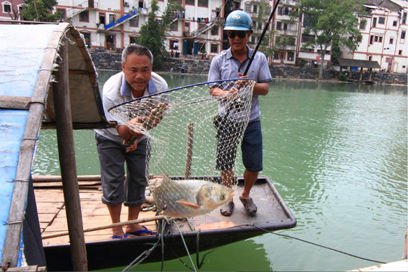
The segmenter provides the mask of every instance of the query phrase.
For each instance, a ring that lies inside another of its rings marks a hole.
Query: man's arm
[[[256,83],[253,90],[253,93],[257,95],[267,95],[269,90],[269,83]]]

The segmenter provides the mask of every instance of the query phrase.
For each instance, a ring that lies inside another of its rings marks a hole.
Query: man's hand
[[[228,96],[233,95],[237,93],[238,93],[239,89],[234,86],[227,90],[224,90],[217,87],[210,89],[210,94],[215,97],[220,97],[222,98]]]

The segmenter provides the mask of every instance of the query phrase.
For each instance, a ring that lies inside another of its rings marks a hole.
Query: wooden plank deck
[[[67,231],[67,221],[62,188],[60,189],[35,189],[35,193],[39,218],[42,237],[65,232]],[[111,220],[106,205],[101,202],[101,192],[97,189],[80,189],[80,195],[82,214],[84,229],[105,226],[111,224]],[[89,232],[85,232],[85,241],[90,242],[107,240],[111,239],[112,232],[110,228],[99,230]],[[69,243],[69,235],[59,237],[44,239],[43,242],[44,246]],[[154,212],[141,212],[139,218],[150,218],[155,216]],[[127,209],[125,206],[122,211],[121,220],[123,221],[127,221]],[[155,222],[147,222],[143,224],[150,229],[155,230]]]
[[[265,226],[269,226],[274,225],[279,226],[287,220],[291,221],[291,217],[284,208],[283,204],[268,182],[256,183],[251,192],[251,195],[255,201],[258,207],[258,212],[256,217],[248,217],[239,199],[239,196],[242,190],[242,183],[234,187],[234,195],[235,209],[234,214],[230,217],[221,216],[218,208],[204,215],[194,217],[187,220],[177,220],[177,226],[172,224],[171,233],[177,234],[180,230],[184,233],[198,231],[215,230],[237,228],[250,225]],[[66,213],[61,182],[50,180],[45,182],[35,181],[34,185],[41,230],[43,237],[60,233],[67,232],[67,226]],[[93,177],[89,180],[83,179],[79,181],[81,207],[82,211],[82,217],[84,230],[97,227],[106,226],[112,223],[106,205],[101,202],[102,193],[100,187],[100,182]],[[91,242],[102,241],[111,239],[111,228],[89,232],[85,232],[85,243]],[[69,240],[69,235],[59,237],[44,239],[43,242],[44,246],[55,245],[68,244]],[[139,219],[152,218],[156,216],[155,211],[142,211],[139,216]],[[157,231],[155,221],[142,223],[151,230]],[[127,220],[127,208],[123,206],[121,218],[122,222]]]

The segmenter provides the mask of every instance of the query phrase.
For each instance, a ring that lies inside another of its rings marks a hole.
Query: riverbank
[[[318,76],[319,71],[317,67],[304,67],[281,65],[274,65],[270,67],[273,78],[276,79],[302,81],[313,81],[331,82],[358,83],[360,75],[359,71],[352,72],[350,81],[343,81],[339,80],[340,76],[339,72],[332,70],[325,70],[323,74],[323,79],[319,81]],[[210,64],[210,60],[197,57],[187,56],[189,57],[180,57],[166,58],[161,68],[156,72],[165,73],[177,73],[195,75],[206,75],[208,72]],[[116,71],[121,69],[121,52],[115,51],[107,51],[103,49],[91,49],[90,51],[93,62],[98,70],[109,70]],[[368,80],[368,74],[363,74],[362,83],[374,83],[382,85],[390,85],[407,86],[408,84],[407,74],[403,74],[380,72],[373,72],[371,81]]]

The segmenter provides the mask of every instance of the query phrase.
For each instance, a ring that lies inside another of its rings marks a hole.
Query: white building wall
[[[364,19],[368,21],[365,29],[360,29],[362,35],[362,39],[354,53],[346,54],[345,57],[357,59],[378,61],[382,69],[389,72],[407,73],[408,69],[408,17],[404,23],[402,18],[404,13],[408,13],[408,3],[399,1],[389,0],[392,2],[396,3],[401,6],[395,10],[392,10],[382,7],[369,6],[372,8],[370,16],[367,18],[360,18],[360,21]],[[401,39],[402,32],[405,32],[405,39]]]

